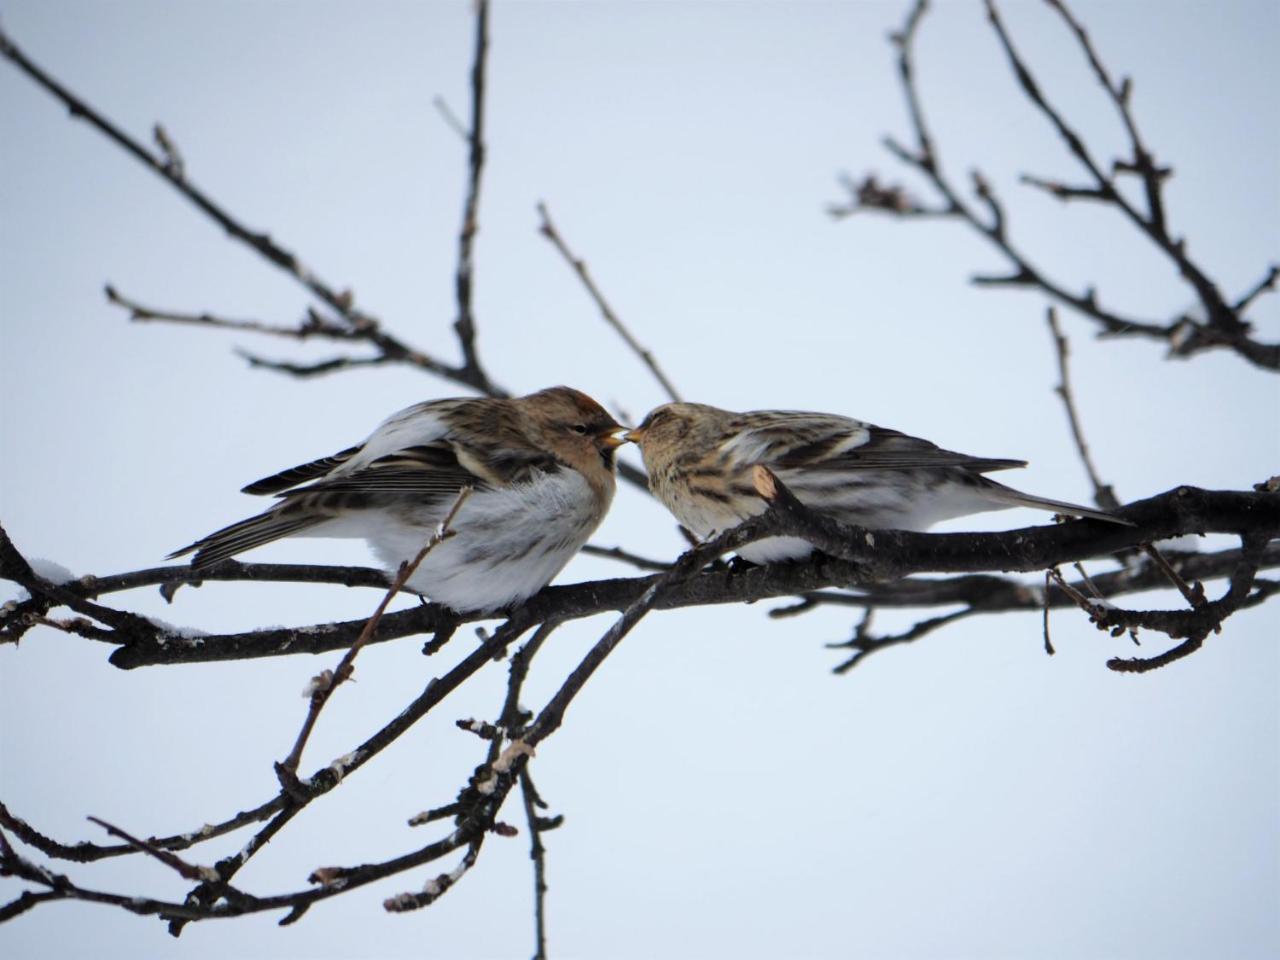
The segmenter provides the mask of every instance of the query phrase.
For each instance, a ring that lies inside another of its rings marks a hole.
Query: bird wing
[[[330,473],[337,467],[351,459],[362,448],[359,444],[331,456],[325,457],[284,470],[249,484],[242,488],[241,492],[254,495],[277,494]]]
[[[300,493],[324,491],[354,493],[396,492],[439,497],[453,497],[462,486],[505,486],[528,478],[533,470],[551,471],[558,468],[552,456],[530,448],[523,437],[501,435],[487,420],[471,431],[457,429],[458,413],[492,418],[491,400],[438,400],[414,405],[389,416],[365,441],[332,455],[296,466],[248,484],[242,492],[258,495],[271,494],[294,500]],[[478,437],[497,440],[492,446],[481,446]]]
[[[286,499],[306,497],[331,501],[330,494],[346,495],[350,506],[358,506],[362,495],[383,493],[400,494],[427,501],[454,497],[465,485],[479,488],[489,486],[487,479],[464,467],[452,446],[446,440],[435,443],[413,446],[383,456],[357,469],[337,472],[283,495]]]
[[[275,494],[281,495],[308,482],[357,471],[390,454],[421,444],[430,444],[443,438],[448,434],[447,421],[440,415],[457,402],[445,400],[421,403],[397,412],[382,422],[366,440],[332,455],[295,466],[255,481],[242,488],[242,492],[255,495]]]
[[[412,502],[423,506],[453,500],[466,485],[479,490],[488,486],[485,480],[463,466],[447,441],[410,447],[381,457],[366,466],[345,472],[341,469],[352,462],[349,456],[336,469],[312,483],[279,492],[280,501],[267,511],[221,529],[171,554],[170,559],[194,552],[193,566],[206,566],[261,545],[338,518],[350,511],[388,505],[395,502]],[[279,485],[305,473],[314,463],[277,475]],[[260,489],[278,482],[273,477],[250,486]]]
[[[482,402],[448,400],[425,403],[403,410],[384,421],[364,443],[326,457],[285,470],[248,485],[244,492],[259,494],[274,493],[281,499],[270,509],[215,532],[170,555],[170,559],[194,552],[193,565],[205,566],[260,545],[342,517],[346,512],[405,504],[424,506],[452,501],[465,486],[480,490],[523,481],[538,471],[552,472],[561,468],[556,460],[514,433],[500,434],[497,440],[486,430],[459,431],[454,425],[460,404]]]
[[[532,448],[527,449],[478,447],[451,433],[434,441],[401,448],[362,463],[364,456],[356,455],[342,463],[325,477],[282,494],[286,499],[305,498],[330,504],[336,500],[344,506],[357,507],[368,504],[370,496],[385,494],[403,495],[424,502],[452,499],[466,485],[478,490],[507,486],[529,479],[535,471],[550,473],[560,469],[560,464],[551,455]],[[368,444],[359,453],[367,454]]]
[[[932,442],[842,416],[794,411],[763,411],[745,416],[730,425],[730,436],[720,449],[742,465],[763,464],[775,469],[822,471],[899,470],[959,467],[978,473],[1026,466],[1025,460],[976,457],[942,449]]]

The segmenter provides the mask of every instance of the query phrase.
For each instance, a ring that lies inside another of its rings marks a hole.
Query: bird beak
[[[617,436],[616,431],[600,436],[600,443],[607,449],[615,449],[626,443],[628,439],[627,435]]]
[[[640,428],[635,428],[624,433],[621,438],[621,443],[633,442],[639,444],[643,441],[643,435],[644,431]]]

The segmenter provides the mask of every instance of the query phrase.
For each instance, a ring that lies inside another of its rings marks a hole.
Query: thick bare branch
[[[950,602],[968,602],[950,588],[901,578],[928,572],[969,573],[999,570],[1028,572],[1095,556],[1105,556],[1140,545],[1192,533],[1245,533],[1280,529],[1280,494],[1269,492],[1213,492],[1184,487],[1124,507],[1120,514],[1135,524],[1130,527],[1084,520],[996,533],[927,534],[853,528],[795,510],[778,509],[739,527],[737,545],[775,532],[805,537],[828,555],[808,562],[737,570],[712,570],[671,585],[656,601],[660,609],[806,595],[834,586],[863,588],[878,604],[917,605],[938,602],[938,597],[958,597]],[[109,639],[120,646],[110,657],[115,665],[128,668],[151,664],[237,659],[297,653],[313,653],[348,647],[364,628],[365,620],[198,638],[200,642],[184,641],[139,618],[141,629],[116,627]],[[631,606],[655,578],[638,578],[548,587],[511,613],[512,620],[527,623],[574,619]],[[385,615],[369,643],[455,628],[460,619],[434,604]],[[55,603],[63,596],[83,603],[67,585],[45,594],[44,582],[0,564],[0,575]],[[1007,585],[996,590],[985,609],[1029,609],[1024,604],[1010,601]],[[0,562],[14,548],[5,536],[0,539]],[[24,629],[14,620],[16,610],[0,623],[6,629]],[[201,574],[221,578],[221,565]]]

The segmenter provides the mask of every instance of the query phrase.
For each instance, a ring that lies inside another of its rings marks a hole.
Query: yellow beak
[[[603,435],[599,438],[599,442],[607,449],[614,449],[628,442],[628,435],[618,436],[613,432]]]
[[[624,433],[621,438],[621,443],[631,442],[639,444],[643,441],[643,435],[644,431],[640,428],[635,428]]]

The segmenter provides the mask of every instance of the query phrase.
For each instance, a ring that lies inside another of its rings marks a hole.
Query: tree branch
[[[1262,369],[1280,370],[1280,345],[1253,340],[1242,312],[1262,290],[1272,286],[1276,274],[1270,271],[1258,290],[1245,295],[1233,305],[1227,303],[1213,281],[1188,256],[1185,242],[1168,234],[1161,190],[1169,169],[1158,166],[1141,137],[1129,107],[1130,81],[1114,82],[1096,54],[1086,33],[1060,0],[1045,0],[1064,18],[1127,127],[1134,159],[1115,163],[1116,172],[1140,175],[1146,195],[1147,211],[1142,214],[1122,194],[1078,134],[1044,96],[1025,63],[1017,53],[992,0],[984,0],[989,19],[1003,47],[1022,91],[1051,122],[1072,154],[1087,170],[1094,183],[1076,186],[1024,175],[1023,181],[1063,200],[1087,199],[1115,207],[1170,259],[1194,290],[1206,313],[1204,322],[1183,316],[1164,323],[1128,318],[1102,306],[1092,288],[1075,294],[1034,265],[1009,237],[1007,219],[991,185],[978,173],[975,184],[977,196],[993,215],[983,219],[944,174],[936,145],[927,127],[916,78],[913,47],[928,6],[927,0],[916,0],[902,30],[889,38],[898,52],[898,70],[916,143],[914,150],[888,138],[884,144],[897,159],[922,173],[943,198],[941,207],[929,207],[909,198],[901,188],[881,188],[873,175],[859,183],[846,176],[842,180],[850,197],[849,203],[829,207],[832,216],[843,217],[865,210],[901,217],[938,216],[959,218],[998,249],[1013,267],[1005,276],[973,278],[976,283],[1032,286],[1097,323],[1101,336],[1139,336],[1164,342],[1172,355],[1187,357],[1212,348],[1227,348]]]
[[[929,572],[968,573],[1005,570],[1029,572],[1193,533],[1275,532],[1280,526],[1280,493],[1211,491],[1183,487],[1128,505],[1118,512],[1134,527],[1084,520],[996,533],[929,534],[850,527],[784,504],[735,531],[737,546],[768,535],[802,536],[828,555],[802,563],[778,564],[737,571],[710,570],[675,583],[655,601],[660,609],[806,595],[832,586],[869,588],[878,604],[897,595],[899,605],[929,603],[929,595],[957,597],[945,584],[923,587],[903,577]],[[193,638],[174,637],[139,617],[142,628],[115,628],[110,640],[119,645],[110,662],[125,668],[154,664],[240,659],[296,653],[316,653],[350,646],[364,626],[364,620]],[[650,577],[548,587],[509,614],[510,620],[528,623],[576,619],[611,610],[625,611],[655,580]],[[369,643],[452,628],[483,617],[476,613],[458,618],[437,605],[429,604],[384,616]],[[10,579],[52,603],[63,597],[83,603],[69,586],[56,587],[13,571],[13,564],[0,562],[0,577]],[[0,624],[6,630],[20,630],[16,607]],[[15,550],[0,529],[0,561]],[[221,564],[200,573],[207,579],[224,577]],[[989,609],[1028,609],[1025,605],[996,605]]]
[[[1205,310],[1209,325],[1225,336],[1245,335],[1249,329],[1229,307],[1217,287],[1187,255],[1185,242],[1173,239],[1167,232],[1161,194],[1163,181],[1172,171],[1157,166],[1141,139],[1128,107],[1131,85],[1126,81],[1122,88],[1116,87],[1096,55],[1086,32],[1074,18],[1061,0],[1046,0],[1063,18],[1078,40],[1097,76],[1121,114],[1131,139],[1135,158],[1126,166],[1142,178],[1148,202],[1146,217],[1134,207],[1102,170],[1083,139],[1041,92],[1026,63],[1017,52],[998,12],[995,0],[984,0],[988,18],[999,39],[1022,90],[1054,127],[1071,153],[1088,171],[1103,199],[1115,207],[1177,266],[1180,273],[1195,290]]]
[[[401,564],[396,576],[357,638],[340,661],[336,670],[323,672],[313,679],[308,713],[293,747],[285,760],[278,765],[287,777],[296,779],[295,775],[303,751],[320,713],[337,687],[350,678],[354,668],[354,662],[360,651],[369,640],[391,601],[401,590],[429,553],[454,533],[452,526],[459,511],[472,492],[473,486],[464,485],[435,531],[412,559]]]
[[[466,133],[468,145],[468,181],[459,236],[459,248],[455,284],[458,315],[454,323],[454,328],[460,342],[464,362],[460,372],[481,392],[492,395],[499,393],[482,368],[475,343],[476,333],[473,301],[475,237],[479,230],[478,211],[482,175],[486,152],[484,136],[485,92],[488,34],[489,0],[478,0],[476,7],[476,27],[471,75],[471,124]]]
[[[552,221],[545,203],[539,202],[536,208],[540,218],[539,231],[557,250],[566,262],[575,272],[607,322],[647,367],[659,383],[670,400],[679,402],[681,397],[675,387],[661,369],[651,351],[639,344],[629,330],[617,316],[591,277],[584,261],[572,252]]]
[[[477,366],[453,366],[413,348],[383,330],[377,317],[355,307],[353,294],[348,290],[339,290],[303,264],[296,255],[276,242],[269,234],[250,230],[189,179],[181,165],[172,164],[172,152],[153,152],[35,64],[0,29],[0,52],[25,74],[63,103],[73,118],[83,119],[160,177],[228,233],[230,237],[244,244],[293,278],[340,318],[355,340],[365,340],[380,350],[378,359],[342,358],[307,366],[250,358],[253,365],[304,377],[372,363],[405,363],[492,396],[505,396],[506,391],[491,382]],[[170,311],[158,311],[147,319],[169,319]]]
[[[1046,312],[1046,317],[1055,345],[1058,363],[1059,383],[1055,391],[1063,402],[1076,448],[1094,490],[1094,502],[1104,510],[1113,510],[1121,506],[1113,488],[1102,481],[1092,461],[1075,405],[1069,377],[1069,344],[1058,323],[1055,309],[1051,305]]]

